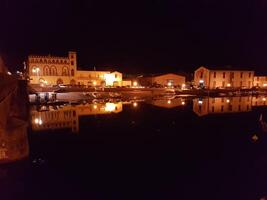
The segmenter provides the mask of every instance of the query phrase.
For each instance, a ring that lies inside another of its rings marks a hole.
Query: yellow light
[[[184,84],[182,84],[182,88],[185,88],[186,85]]]
[[[171,100],[168,100],[167,103],[170,104],[171,104]]]
[[[138,105],[137,101],[136,103],[135,101],[133,104],[134,107],[137,107]]]
[[[172,83],[170,82],[168,82],[168,86],[172,86]]]
[[[204,83],[204,80],[199,80],[199,83]]]
[[[42,87],[44,87],[44,84],[42,83],[39,85]]]
[[[228,99],[225,101],[228,103],[231,101]]]
[[[265,88],[267,85],[266,83],[262,85],[264,86]]]
[[[110,112],[114,111],[116,107],[114,103],[106,103],[105,107],[105,111]]]
[[[95,80],[93,83],[93,85],[96,85],[97,84]]]
[[[39,72],[41,70],[38,68],[36,68],[36,71]]]
[[[37,118],[36,117],[34,121],[36,125],[37,124],[39,123],[39,119]]]
[[[95,108],[93,109],[97,109],[97,105],[92,106]]]
[[[133,83],[134,86],[137,86],[138,84],[135,80]]]
[[[228,82],[227,87],[230,87],[232,85],[229,83]]]
[[[45,79],[44,83],[47,84],[48,83]]]
[[[39,125],[43,125],[41,124],[43,123],[41,119],[39,119]]]
[[[200,100],[199,99],[198,104],[203,104],[203,102],[204,101]]]
[[[115,80],[115,75],[113,74],[104,74],[104,78],[107,86],[113,86],[113,84],[116,79]]]
[[[181,105],[185,105],[185,102],[184,101],[180,102],[183,104]]]
[[[33,73],[36,73],[36,69],[34,67],[32,70]]]
[[[266,101],[266,98],[265,97],[261,100]]]

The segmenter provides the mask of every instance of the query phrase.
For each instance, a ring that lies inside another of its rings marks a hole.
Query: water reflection
[[[261,106],[265,106],[266,104],[266,97],[262,96],[241,96],[239,97],[212,97],[206,98],[200,99],[202,98],[193,99],[193,110],[198,116],[202,116],[210,114],[228,113],[247,112],[251,111],[252,107]]]
[[[106,102],[108,103],[96,103],[76,105],[49,106],[45,106],[37,107],[33,106],[31,109],[31,122],[33,131],[40,131],[50,129],[63,129],[65,128],[70,129],[74,132],[79,132],[79,117],[83,116],[94,115],[98,115],[114,113],[118,113],[122,111],[122,102],[118,102],[114,103]]]
[[[73,132],[79,132],[79,117],[93,115],[104,115],[114,113],[119,113],[123,111],[123,106],[129,105],[135,109],[139,109],[140,105],[143,102],[150,104],[157,107],[175,109],[183,107],[190,108],[191,104],[194,113],[201,117],[206,115],[213,114],[247,112],[251,111],[253,107],[262,106],[266,106],[266,96],[239,96],[237,97],[218,97],[196,98],[192,99],[180,98],[162,98],[146,100],[140,100],[113,102],[94,102],[77,105],[71,105],[69,104],[57,106],[35,106],[31,107],[31,122],[33,131],[39,131],[51,129],[69,129]]]
[[[180,106],[184,106],[185,104],[185,99],[181,98],[169,98],[165,99],[153,99],[151,102],[151,104],[159,107],[168,108],[174,108]]]

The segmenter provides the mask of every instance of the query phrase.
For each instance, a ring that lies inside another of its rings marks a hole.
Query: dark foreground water
[[[139,101],[123,102],[99,102],[76,105],[31,107],[31,128],[28,138],[30,150],[30,155],[28,160],[6,165],[0,167],[0,199],[126,199],[179,199],[183,200],[200,199],[220,199],[229,200],[234,199],[263,200],[267,193],[267,129],[264,122],[267,118],[267,106],[265,107],[265,97],[226,97],[222,98],[188,99],[184,98],[151,100],[144,102]]]

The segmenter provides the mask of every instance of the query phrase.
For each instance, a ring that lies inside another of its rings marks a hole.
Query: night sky
[[[238,68],[242,67],[259,71],[267,73],[267,2],[263,0],[224,0],[218,1],[212,0],[115,0],[26,0],[0,0],[0,20],[1,24],[0,31],[0,49],[11,68],[19,67],[28,54],[51,54],[64,55],[69,50],[77,50],[79,67],[83,69],[93,69],[93,66],[109,66],[126,73],[183,71],[190,72],[200,65],[220,66],[229,65]]]

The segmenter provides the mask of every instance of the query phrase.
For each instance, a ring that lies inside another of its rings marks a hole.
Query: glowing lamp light
[[[170,82],[167,83],[168,86],[172,86],[172,83]]]
[[[168,100],[167,103],[170,104],[171,104],[171,100]]]
[[[204,80],[199,80],[199,83],[204,83]]]
[[[180,103],[183,105],[185,105],[185,102],[183,101]]]
[[[138,105],[137,102],[134,102],[133,105],[135,107],[139,106]]]
[[[36,69],[34,67],[32,70],[33,73],[36,73]]]
[[[184,89],[186,85],[184,84],[182,84],[182,88]]]
[[[39,119],[37,118],[36,117],[34,121],[36,125],[37,124],[39,123]]]
[[[264,86],[265,88],[267,85],[266,83],[262,85]]]
[[[47,84],[48,83],[45,79],[44,83]]]
[[[264,98],[262,98],[263,101],[267,101],[266,100],[265,96]]]
[[[93,85],[96,85],[97,84],[95,80],[93,83]]]
[[[227,87],[230,87],[232,85],[229,83],[228,82]]]
[[[97,109],[97,105],[94,105],[93,108],[96,109]]]
[[[135,80],[133,83],[133,86],[137,86],[138,84]]]
[[[199,99],[198,104],[203,104],[203,102],[204,101],[200,100]]]
[[[106,103],[105,108],[106,113],[107,112],[111,112],[115,110],[116,107],[114,103]]]
[[[12,75],[12,73],[8,71],[7,73],[8,75]]]
[[[230,103],[230,100],[228,99],[225,101],[228,103]]]
[[[104,74],[104,78],[106,83],[106,85],[110,86],[114,85],[113,84],[116,79],[114,74]]]
[[[38,125],[42,125],[43,123],[43,121],[41,119],[35,118],[34,123]]]

